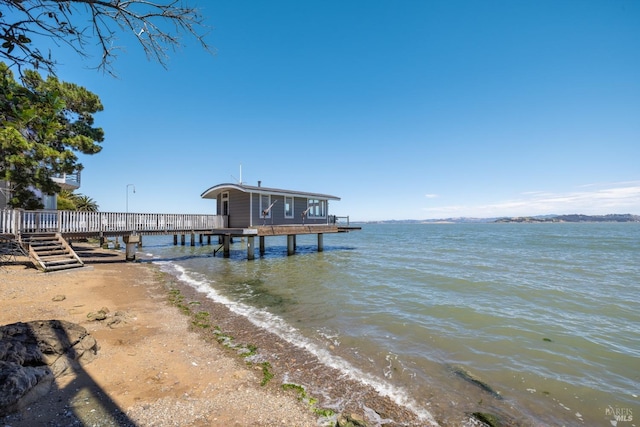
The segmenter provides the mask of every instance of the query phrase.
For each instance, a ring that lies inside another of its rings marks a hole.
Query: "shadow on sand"
[[[95,264],[116,263],[125,262],[125,255],[123,252],[115,250],[103,249],[94,245],[83,243],[79,244],[75,243],[72,245],[73,249],[83,262],[85,264]]]
[[[73,347],[78,339],[70,337],[60,321],[51,320],[47,321],[29,322],[29,327],[18,336],[11,337],[17,341],[37,345],[45,355],[52,353],[51,347],[61,349],[70,349],[60,358],[66,358],[67,367],[63,376],[54,381],[48,393],[17,411],[0,418],[0,424],[15,427],[74,425],[103,427],[110,426],[137,426],[106,393],[76,359],[80,356]],[[43,322],[51,327],[46,329],[54,332],[47,336],[46,343],[42,343],[42,335],[35,332],[30,325]],[[48,367],[43,360],[23,362],[44,368]],[[66,384],[60,388],[57,383]],[[3,337],[4,341],[10,337]]]

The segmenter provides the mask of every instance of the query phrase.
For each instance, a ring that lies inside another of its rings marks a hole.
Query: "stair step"
[[[84,267],[84,265],[79,263],[77,263],[72,265],[68,264],[64,265],[51,266],[46,268],[46,271],[50,272],[53,271],[63,270],[67,269]]]
[[[63,254],[51,255],[41,256],[39,253],[38,255],[42,261],[48,262],[52,261],[56,261],[60,259],[71,259],[75,260],[74,256],[68,253],[67,254]]]
[[[37,250],[43,250],[60,248],[64,248],[64,245],[62,245],[58,243],[54,244],[46,245],[29,245],[32,247]]]
[[[74,259],[62,259],[60,260],[56,260],[48,261],[44,263],[46,268],[48,268],[52,266],[67,265],[76,264],[80,264]]]
[[[57,240],[40,240],[38,241],[26,241],[32,246],[38,246],[36,247],[51,245],[60,245],[59,241]]]
[[[66,249],[65,246],[57,243],[58,244],[50,245],[31,245],[34,249],[42,251],[46,250],[65,249]]]
[[[57,255],[61,255],[70,254],[70,252],[64,249],[55,249],[57,250],[37,251],[36,251],[40,257],[47,256]]]
[[[30,249],[33,253],[37,261],[45,271],[52,271],[81,267],[85,266],[82,262],[76,255],[72,248],[67,244],[59,234],[54,235],[49,234],[47,235],[32,235],[24,241],[29,243]]]

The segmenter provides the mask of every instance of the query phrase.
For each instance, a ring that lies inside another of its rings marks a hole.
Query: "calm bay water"
[[[232,247],[231,259],[211,258],[212,246],[172,246],[172,236],[145,238],[144,256],[196,286],[212,287],[218,300],[317,354],[328,364],[356,372],[379,389],[418,411],[427,409],[437,393],[443,402],[478,402],[483,392],[451,373],[464,370],[499,392],[506,402],[535,425],[609,425],[618,416],[618,426],[637,425],[640,406],[640,224],[563,224],[365,224],[360,232],[324,236],[325,252],[316,253],[316,236],[298,236],[296,256],[287,257],[285,238],[267,238],[266,256],[246,262],[246,250],[239,240]]]

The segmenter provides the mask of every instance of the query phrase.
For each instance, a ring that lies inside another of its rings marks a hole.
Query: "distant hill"
[[[576,214],[571,214],[569,215],[561,215],[525,217],[500,218],[494,221],[500,223],[509,223],[513,222],[522,223],[562,222],[640,222],[640,216],[629,214],[588,215]]]
[[[541,223],[554,222],[558,223],[563,222],[640,222],[640,216],[631,214],[586,215],[580,214],[572,214],[568,215],[546,215],[526,217],[483,218],[478,218],[466,217],[419,220],[407,219],[409,220],[395,220],[365,221],[360,223],[396,224],[427,224],[450,223],[460,224],[461,223]]]

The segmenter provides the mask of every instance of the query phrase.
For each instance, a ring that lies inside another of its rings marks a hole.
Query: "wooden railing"
[[[159,214],[104,212],[56,211],[48,211],[42,210],[36,211],[12,210],[0,210],[0,234],[9,234],[17,236],[28,233],[58,232],[64,234],[121,234],[129,232],[146,233],[204,231],[227,227],[227,217],[215,215],[185,214]]]
[[[19,222],[19,211],[15,210],[3,209],[0,213],[0,235],[16,235],[18,229],[17,225]]]
[[[81,171],[76,171],[78,172],[70,174],[66,173],[56,174],[52,176],[53,180],[59,184],[65,184],[70,185],[76,187],[80,187],[81,177]]]

